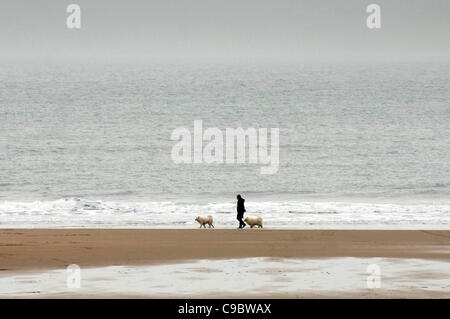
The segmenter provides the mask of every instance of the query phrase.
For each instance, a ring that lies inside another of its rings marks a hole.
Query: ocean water
[[[248,215],[262,216],[266,227],[279,228],[450,228],[450,62],[433,62],[261,64],[240,63],[45,63],[0,61],[0,227],[198,227],[194,221],[195,216],[209,214],[214,216],[216,227],[235,227],[235,195],[240,192],[246,200]],[[204,128],[280,128],[279,171],[272,175],[260,175],[260,164],[175,164],[170,157],[174,142],[170,139],[173,129],[183,127],[193,130],[194,120],[202,120]]]

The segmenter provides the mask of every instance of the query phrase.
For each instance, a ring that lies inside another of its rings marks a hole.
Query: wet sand
[[[418,258],[450,261],[450,231],[398,230],[286,230],[246,229],[242,230],[196,229],[191,230],[171,229],[0,229],[0,259],[1,271],[7,271],[31,269],[59,269],[71,264],[77,264],[81,267],[124,265],[143,265],[159,263],[170,263],[194,259],[215,259],[257,257],[296,258],[365,257]]]

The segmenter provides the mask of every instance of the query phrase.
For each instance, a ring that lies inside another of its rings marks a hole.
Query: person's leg
[[[243,222],[243,217],[240,217],[239,222],[240,220],[240,228],[244,228],[246,225],[244,221]]]
[[[242,228],[242,227],[241,224],[242,226],[241,220],[242,220],[240,216],[237,216],[237,220],[239,221],[239,227],[237,228]]]

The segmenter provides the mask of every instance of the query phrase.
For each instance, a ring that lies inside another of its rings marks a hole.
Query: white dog
[[[243,220],[252,228],[256,225],[257,226],[260,228],[263,228],[262,221],[264,220],[260,217],[247,217]]]
[[[202,225],[205,229],[207,227],[204,225],[208,224],[209,226],[209,228],[214,228],[213,223],[213,219],[211,215],[206,216],[208,217],[197,216],[195,220],[200,224],[200,228],[202,228]]]

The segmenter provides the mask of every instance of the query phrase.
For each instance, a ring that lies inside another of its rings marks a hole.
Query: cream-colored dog
[[[243,220],[252,228],[255,226],[258,226],[259,228],[263,228],[262,221],[263,223],[263,219],[260,217],[247,217]]]
[[[213,219],[211,215],[206,216],[208,217],[197,216],[195,220],[200,224],[200,228],[202,228],[202,225],[205,229],[207,227],[204,225],[208,224],[209,226],[209,228],[214,228],[213,223]]]

